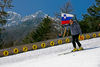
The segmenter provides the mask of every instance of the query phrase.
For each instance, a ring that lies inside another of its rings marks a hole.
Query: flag
[[[69,24],[69,20],[73,18],[75,16],[71,14],[62,13],[61,16],[61,24]]]

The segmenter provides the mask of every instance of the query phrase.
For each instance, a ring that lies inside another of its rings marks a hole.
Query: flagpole
[[[63,39],[65,36],[66,32],[66,28],[65,26],[64,34],[63,35]]]

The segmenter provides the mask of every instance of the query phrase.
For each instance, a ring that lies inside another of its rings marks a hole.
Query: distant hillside
[[[25,38],[27,34],[31,32],[31,31],[36,29],[37,27],[42,21],[47,15],[48,17],[48,15],[44,13],[41,11],[39,11],[31,15],[23,17],[19,14],[15,12],[9,11],[8,14],[7,20],[7,24],[3,27],[5,27],[5,30],[1,33],[3,33],[2,39],[3,38],[5,44],[8,44],[12,42],[12,43],[17,44],[15,43],[20,43],[23,39],[24,38]],[[56,31],[55,30],[55,29],[59,31],[60,31],[60,25],[59,27],[60,20],[55,18],[53,18],[49,16],[50,18],[55,21],[59,23],[53,23],[52,27],[53,25],[53,28],[56,28],[52,30]],[[50,35],[49,33],[48,35]]]

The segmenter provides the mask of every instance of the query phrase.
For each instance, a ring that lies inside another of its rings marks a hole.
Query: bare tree
[[[71,3],[70,0],[64,4],[60,9],[60,12],[56,12],[55,15],[55,17],[60,18],[61,18],[61,13],[72,13],[74,9],[73,8]]]
[[[65,13],[69,13],[73,12],[73,10],[72,5],[70,1],[68,1],[61,9],[60,7],[61,12]]]

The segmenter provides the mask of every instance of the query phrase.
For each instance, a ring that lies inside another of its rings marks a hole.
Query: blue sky
[[[38,11],[39,10],[41,10],[45,13],[51,15],[49,16],[54,16],[54,13],[59,11],[60,9],[68,0],[13,0],[13,5],[16,6],[11,9],[10,10],[10,11],[14,11],[22,15],[23,16],[29,15],[34,13]],[[76,14],[78,19],[81,19],[82,18],[82,14],[85,14],[87,12],[87,8],[95,2],[95,0],[70,0],[72,4],[74,10],[74,14]]]

